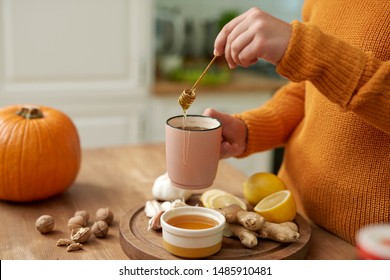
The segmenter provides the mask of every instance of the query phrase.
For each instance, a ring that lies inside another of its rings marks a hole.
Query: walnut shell
[[[106,208],[99,208],[96,213],[96,220],[99,221],[105,221],[109,226],[112,223],[113,219],[113,214],[109,208],[108,207]]]
[[[35,224],[38,231],[44,234],[47,233],[51,232],[54,229],[55,221],[53,217],[49,215],[42,215],[37,219]]]
[[[83,227],[84,221],[83,217],[79,216],[74,216],[68,220],[68,227],[70,231]]]
[[[108,224],[104,221],[96,221],[92,226],[92,232],[95,236],[99,238],[103,238],[106,237],[108,232],[109,228]]]
[[[88,241],[91,235],[91,231],[89,227],[87,227],[83,228],[73,229],[71,233],[71,240],[75,241],[77,243],[84,243]]]

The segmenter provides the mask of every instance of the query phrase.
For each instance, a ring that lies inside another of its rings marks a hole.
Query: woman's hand
[[[225,158],[238,156],[244,153],[246,146],[247,128],[244,122],[228,114],[222,113],[210,108],[204,111],[203,115],[209,116],[217,119],[221,122],[222,126],[222,138],[220,154],[220,158]]]
[[[216,38],[214,45],[214,54],[218,56],[225,54],[225,56],[230,68],[234,68],[239,65],[245,67],[255,64],[260,57],[276,65],[283,57],[287,47],[292,31],[291,25],[257,8],[251,8],[251,9],[235,18],[225,25]]]

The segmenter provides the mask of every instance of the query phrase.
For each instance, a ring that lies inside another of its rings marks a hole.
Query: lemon
[[[247,210],[247,206],[246,206],[245,202],[238,197],[234,195],[229,193],[225,193],[225,194],[214,195],[210,197],[208,201],[209,207],[215,209],[222,208],[235,204],[239,205],[242,209]]]
[[[260,201],[267,196],[278,191],[287,189],[284,183],[279,177],[272,173],[262,172],[258,172],[260,173],[255,173],[248,178],[243,184],[243,193],[244,197],[248,202],[250,204],[254,206]]]
[[[255,206],[254,211],[264,217],[266,221],[270,222],[279,223],[287,222],[291,221],[295,218],[297,211],[296,203],[293,196],[289,190],[283,190],[274,193],[268,196],[263,199]]]
[[[206,191],[201,195],[200,200],[202,203],[204,207],[209,208],[209,199],[213,196],[217,195],[226,194],[226,192],[220,189],[210,189]]]

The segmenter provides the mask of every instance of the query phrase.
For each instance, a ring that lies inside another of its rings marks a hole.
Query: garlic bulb
[[[156,200],[152,200],[150,201],[146,201],[144,209],[146,216],[150,218],[154,216],[160,211],[162,210],[161,204]]]
[[[177,199],[173,201],[165,201],[162,203],[160,203],[156,200],[147,201],[145,204],[144,210],[147,217],[149,217],[148,227],[147,230],[153,229],[154,230],[160,230],[161,228],[160,218],[162,214],[166,211],[171,210],[169,209],[185,206],[189,206],[183,201],[185,200]]]
[[[157,178],[154,182],[152,190],[152,193],[155,199],[161,200],[163,201],[180,199],[184,199],[185,202],[192,194],[193,193],[189,190],[182,189],[174,186],[171,182],[169,178],[167,173],[165,173]]]
[[[161,212],[167,211],[173,208],[175,208],[183,206],[189,206],[181,199],[177,199],[173,201],[165,201],[161,203],[156,200],[152,200],[146,201],[144,208],[144,213],[145,211],[146,216],[150,218]]]

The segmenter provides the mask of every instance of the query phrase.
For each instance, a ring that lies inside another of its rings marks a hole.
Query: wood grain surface
[[[153,198],[151,191],[154,180],[165,172],[165,151],[163,143],[108,148],[92,149],[83,151],[81,169],[74,184],[64,193],[46,200],[28,203],[16,203],[0,201],[0,260],[17,259],[26,260],[31,259],[66,260],[89,259],[93,260],[108,259],[128,260],[129,256],[124,252],[120,243],[120,221],[130,210]],[[95,218],[95,211],[101,207],[109,207],[114,215],[114,223],[110,226],[107,238],[103,239],[92,237],[84,246],[83,250],[71,252],[67,252],[66,248],[55,246],[59,238],[69,237],[67,223],[77,210],[86,210],[91,214],[90,226]],[[312,231],[310,249],[306,257],[308,259],[352,259],[356,257],[354,246],[310,223]],[[221,161],[214,187],[235,193],[239,193],[246,176],[225,162]],[[44,214],[52,215],[56,221],[54,231],[48,234],[40,234],[35,227],[35,222],[38,217]]]

